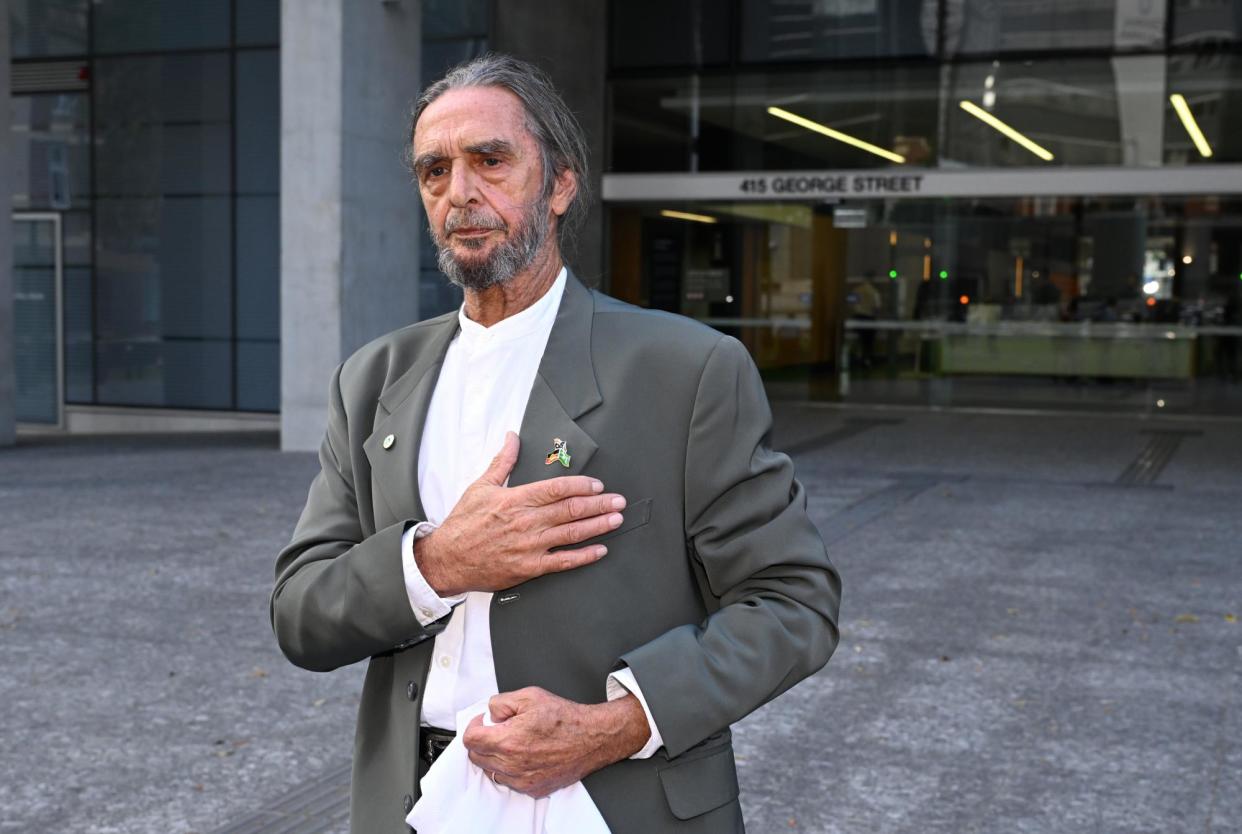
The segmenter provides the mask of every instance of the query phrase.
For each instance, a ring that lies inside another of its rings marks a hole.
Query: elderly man
[[[740,342],[681,317],[635,308],[585,288],[563,265],[559,241],[584,209],[587,151],[577,122],[541,71],[509,57],[489,56],[458,67],[423,92],[412,118],[410,156],[443,272],[466,293],[461,311],[396,330],[359,350],[334,373],[320,468],[291,541],[278,557],[270,613],[281,650],[299,667],[324,671],[369,658],[356,736],[350,825],[357,834],[405,831],[404,817],[420,795],[420,780],[453,734],[456,712],[489,696],[492,726],[473,721],[461,737],[471,762],[496,783],[536,798],[581,781],[612,832],[722,832],[743,830],[729,725],[825,665],[838,640],[839,579],[805,510],[806,498],[789,459],[768,447],[771,417],[757,371]]]

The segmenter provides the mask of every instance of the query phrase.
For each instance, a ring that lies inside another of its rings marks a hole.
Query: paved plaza
[[[813,514],[843,575],[842,642],[829,666],[734,728],[743,806],[752,834],[795,831],[852,834],[1002,832],[1242,832],[1242,622],[1242,423],[851,410],[780,405],[775,445],[793,450]],[[141,834],[343,833],[348,767],[362,665],[322,675],[299,670],[282,659],[271,633],[267,610],[275,555],[290,533],[317,465],[314,455],[278,452],[274,435],[28,438],[0,454],[0,716],[6,740],[0,758],[0,831]]]

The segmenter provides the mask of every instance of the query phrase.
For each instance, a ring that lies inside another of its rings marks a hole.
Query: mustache
[[[500,218],[481,211],[471,210],[453,210],[447,217],[444,226],[444,233],[447,234],[462,228],[469,228],[507,231],[507,224]]]

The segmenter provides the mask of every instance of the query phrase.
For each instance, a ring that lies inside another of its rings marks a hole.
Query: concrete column
[[[12,141],[10,119],[10,73],[9,24],[6,4],[0,2],[0,446],[12,445],[15,441],[15,401],[16,389],[14,311],[14,287],[12,271],[11,210],[12,181],[11,160]]]
[[[493,4],[492,44],[494,49],[534,63],[546,71],[583,126],[590,146],[591,204],[575,246],[568,246],[565,255],[570,266],[588,285],[601,286],[604,252],[604,218],[599,197],[601,177],[605,160],[606,57],[607,53],[607,4],[577,0],[504,0]]]
[[[418,195],[401,163],[408,115],[420,88],[420,0],[282,0],[281,19],[281,409],[282,449],[296,450],[318,449],[326,423],[328,382],[335,366],[360,346],[382,334],[418,320]]]
[[[1162,55],[1149,56],[1126,56],[1112,59],[1120,124],[1120,135],[1123,139],[1121,165],[1137,167],[1157,167],[1163,165],[1164,133],[1166,114],[1166,73],[1167,59]]]

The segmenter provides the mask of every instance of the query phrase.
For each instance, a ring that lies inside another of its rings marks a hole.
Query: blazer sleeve
[[[342,398],[339,366],[333,375],[329,398],[329,424],[319,452],[320,470],[310,486],[307,502],[288,545],[278,554],[275,571],[276,581],[270,604],[271,621],[280,649],[294,664],[315,671],[327,671],[388,651],[406,648],[444,629],[444,623],[419,624],[406,592],[401,559],[401,535],[418,521],[406,519],[365,537],[359,514],[346,412]]]
[[[749,713],[824,666],[840,640],[837,625],[841,585],[820,535],[806,513],[806,495],[788,456],[770,449],[771,413],[756,367],[741,342],[725,335],[715,344],[702,370],[688,433],[685,468],[685,527],[690,557],[698,561],[708,586],[710,614],[704,623],[677,627],[622,657],[639,681],[670,756],[676,756]]]

